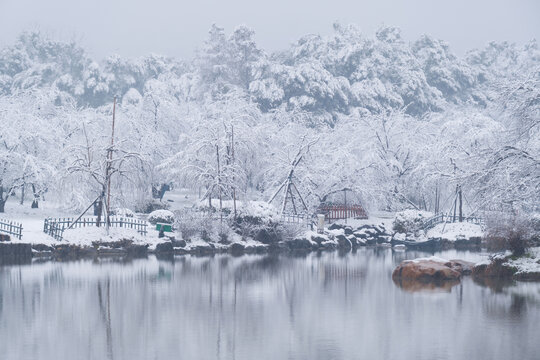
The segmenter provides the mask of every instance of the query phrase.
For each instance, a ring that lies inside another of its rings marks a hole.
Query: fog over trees
[[[369,209],[394,210],[413,207],[435,211],[437,197],[442,204],[460,184],[472,209],[485,210],[539,211],[540,201],[540,51],[535,40],[522,47],[504,42],[493,42],[462,57],[456,56],[447,43],[426,35],[410,43],[403,40],[397,27],[382,27],[374,34],[362,34],[355,26],[335,25],[332,36],[306,35],[284,50],[270,53],[256,45],[253,30],[241,25],[229,33],[214,25],[193,59],[175,59],[153,54],[132,60],[113,55],[105,59],[91,59],[77,43],[56,41],[37,32],[23,32],[15,43],[0,50],[0,213],[11,192],[25,190],[38,198],[43,195],[57,198],[66,208],[81,209],[102,192],[100,183],[91,177],[104,166],[109,148],[113,98],[117,95],[114,159],[124,159],[121,176],[113,177],[113,201],[117,206],[138,207],[152,196],[151,188],[169,182],[201,192],[201,196],[230,198],[234,192],[239,199],[268,199],[286,177],[294,157],[304,144],[312,144],[294,172],[297,185],[311,207],[318,204],[327,195],[345,188],[356,190]]]

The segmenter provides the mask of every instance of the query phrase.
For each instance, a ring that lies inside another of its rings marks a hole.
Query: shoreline
[[[160,258],[165,258],[184,255],[211,256],[218,254],[229,254],[236,256],[255,254],[304,254],[316,252],[354,252],[361,248],[380,248],[391,249],[395,251],[422,251],[431,252],[450,249],[467,250],[481,250],[481,245],[475,242],[465,245],[453,244],[447,241],[431,242],[424,247],[418,246],[405,249],[392,247],[390,242],[348,246],[337,241],[329,243],[314,244],[296,239],[291,241],[284,241],[272,244],[256,244],[250,243],[245,245],[240,243],[222,244],[208,243],[204,246],[200,244],[194,245],[187,243],[183,246],[174,246],[178,241],[167,241],[157,244],[156,248],[151,248],[149,244],[142,245],[134,243],[130,240],[123,240],[116,242],[94,242],[92,246],[69,244],[46,245],[42,244],[20,243],[0,243],[0,265],[21,261],[26,262],[35,259],[46,259],[50,261],[60,261],[110,257],[127,258],[143,258],[154,255]]]

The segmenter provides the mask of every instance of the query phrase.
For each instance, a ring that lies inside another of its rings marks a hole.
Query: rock
[[[43,244],[32,244],[32,249],[39,252],[45,252],[45,251],[49,252],[54,250],[53,247]]]
[[[475,265],[472,269],[472,275],[476,277],[483,277],[496,278],[507,279],[512,278],[517,271],[518,270],[505,263],[506,259],[502,257],[497,257],[499,258],[492,259],[491,262],[482,262]]]
[[[209,243],[205,245],[199,245],[192,248],[192,252],[196,254],[202,255],[207,254],[211,254],[215,252],[215,246],[212,244]]]
[[[185,240],[171,240],[171,242],[174,248],[183,248],[187,245]]]
[[[320,244],[320,248],[324,250],[332,250],[336,248],[337,247],[336,243],[330,240],[328,241],[326,241]]]
[[[323,242],[326,241],[328,241],[328,238],[321,236],[312,236],[311,240],[315,242],[319,245]]]
[[[32,249],[30,244],[20,243],[9,243],[7,244],[0,244],[0,257],[27,257],[31,258],[32,254]]]
[[[87,256],[93,256],[97,254],[96,248],[90,247],[83,247],[76,245],[63,244],[54,246],[53,256],[57,259],[76,259],[81,258]]]
[[[343,227],[342,225],[335,223],[331,224],[328,228],[328,230],[333,230],[342,229]]]
[[[344,231],[345,235],[349,235],[353,234],[353,231],[351,227],[349,226],[348,226],[344,228]]]
[[[312,243],[308,239],[302,238],[299,238],[287,241],[286,240],[286,244],[290,250],[304,250],[311,249],[312,247]]]
[[[400,278],[427,282],[431,281],[452,280],[459,280],[462,274],[459,270],[463,268],[455,264],[452,268],[452,263],[438,258],[430,257],[432,258],[428,258],[413,260],[405,260],[396,268],[392,274],[392,278],[395,279]]]
[[[148,245],[139,245],[133,244],[127,247],[126,246],[127,254],[128,256],[135,257],[135,258],[140,257],[146,257],[148,252]]]
[[[155,251],[157,253],[172,253],[174,249],[173,248],[173,244],[170,242],[163,242],[165,243],[161,243],[157,244]]]
[[[462,260],[449,260],[449,266],[453,269],[459,272],[463,275],[468,275],[472,274],[473,267],[475,266],[475,263],[470,262]]]
[[[10,236],[6,234],[0,234],[0,242],[7,242],[11,241]]]
[[[279,242],[280,240],[279,235],[274,232],[270,232],[266,229],[262,229],[257,232],[257,233],[253,239],[257,241],[264,244],[274,244]]]
[[[237,243],[233,243],[229,248],[230,252],[233,253],[237,254],[242,253],[245,251],[245,247],[243,244]]]
[[[352,248],[352,245],[345,235],[338,235],[335,237],[338,243],[339,248],[349,250]]]
[[[360,244],[359,240],[353,235],[348,235],[347,238],[351,244],[353,248],[356,248],[361,245]]]

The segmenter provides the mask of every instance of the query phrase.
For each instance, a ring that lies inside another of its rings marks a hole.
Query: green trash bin
[[[156,226],[156,230],[159,231],[163,230],[163,232],[172,232],[172,226],[171,224],[161,223],[157,223]]]

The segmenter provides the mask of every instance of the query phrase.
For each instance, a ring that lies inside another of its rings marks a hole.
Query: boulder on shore
[[[392,277],[394,280],[401,279],[413,280],[427,282],[433,281],[454,280],[459,280],[462,275],[470,274],[474,265],[473,263],[460,260],[450,260],[450,261],[435,257],[431,257],[429,258],[423,258],[412,260],[404,260],[393,272]]]

